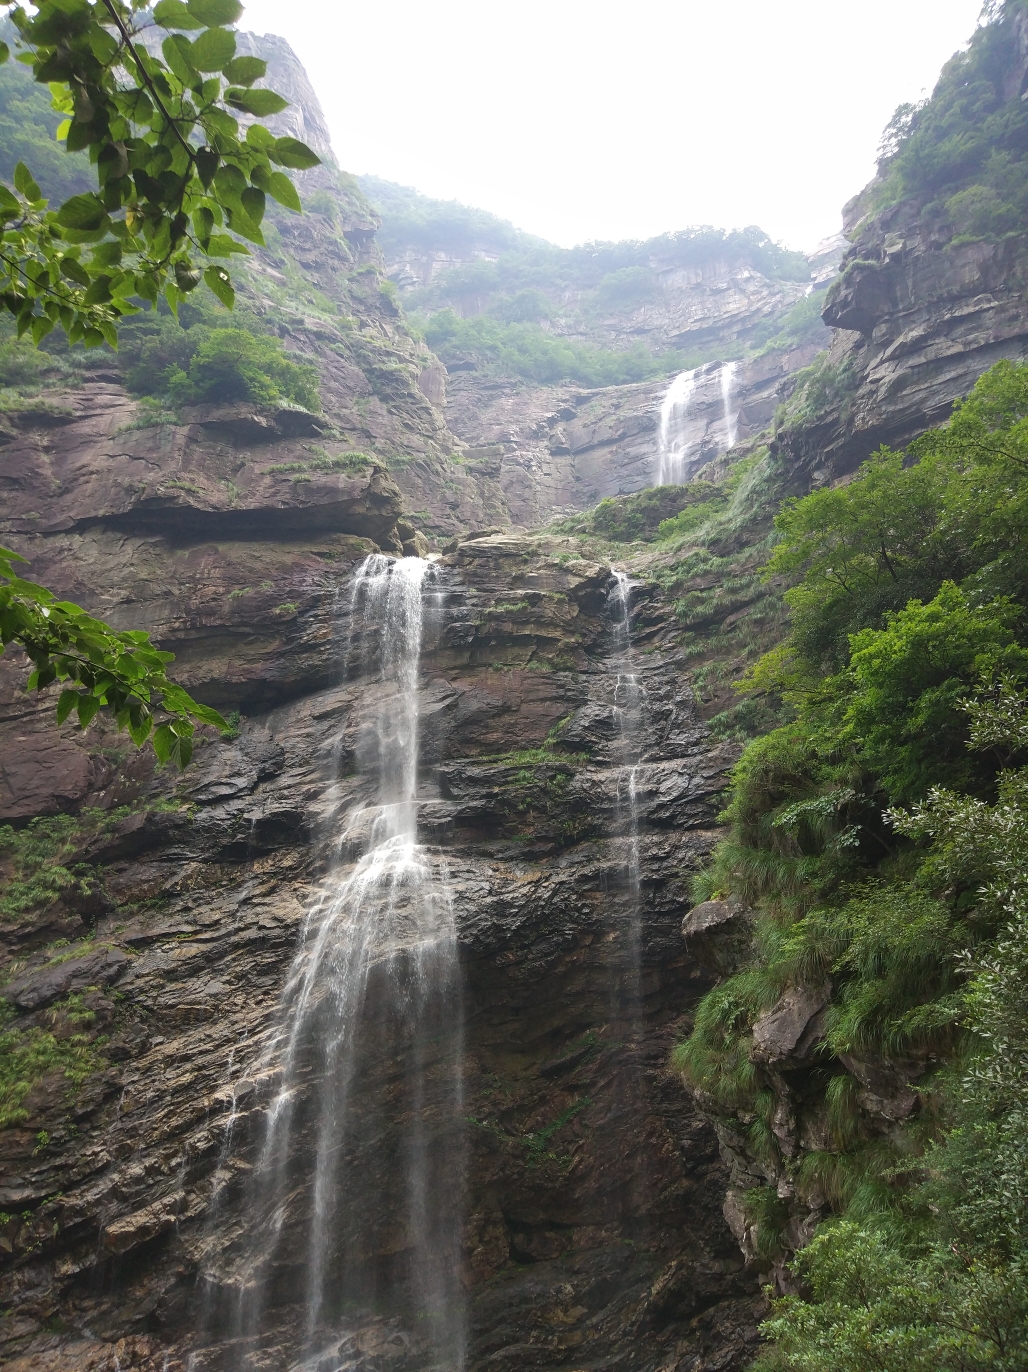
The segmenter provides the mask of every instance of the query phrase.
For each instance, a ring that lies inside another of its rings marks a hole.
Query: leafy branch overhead
[[[96,170],[97,191],[76,194],[52,210],[25,164],[18,163],[11,187],[0,184],[0,302],[37,343],[57,326],[74,342],[117,345],[118,320],[164,298],[174,310],[203,280],[227,308],[235,301],[227,260],[249,251],[241,240],[263,245],[261,226],[268,196],[299,213],[299,196],[285,169],[313,168],[320,159],[297,138],[275,136],[258,121],[286,108],[285,98],[256,84],[266,75],[265,61],[236,54],[236,34],[229,28],[243,12],[237,0],[160,0],[151,14],[140,0],[41,0],[33,11],[9,2],[5,8],[17,34],[15,59],[31,67],[36,81],[49,85],[54,108],[66,116],[57,132],[68,151],[86,150]],[[12,57],[8,44],[0,43],[0,63]]]
[[[167,677],[165,668],[175,655],[155,649],[144,631],[117,632],[69,601],[59,601],[42,587],[18,577],[14,564],[25,560],[15,553],[0,547],[0,653],[11,641],[20,644],[34,666],[26,688],[39,691],[55,683],[66,683],[58,698],[57,719],[61,724],[75,711],[80,726],[87,727],[102,706],[108,706],[120,729],[127,729],[134,743],[140,747],[151,737],[158,760],[184,767],[191,757],[195,723],[208,724],[227,732],[229,726],[217,711],[198,703]]]

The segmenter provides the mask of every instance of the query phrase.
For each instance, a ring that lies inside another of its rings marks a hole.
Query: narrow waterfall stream
[[[722,366],[720,375],[723,413],[727,448],[731,449],[735,444],[738,432],[738,412],[732,407],[734,381],[737,364],[735,361],[726,363]]]
[[[657,485],[682,484],[686,478],[687,461],[690,444],[686,439],[684,425],[696,383],[698,368],[679,373],[669,385],[661,403],[659,422],[659,436]]]
[[[333,839],[328,873],[311,903],[280,1001],[277,1027],[253,1076],[269,1082],[263,1130],[249,1186],[245,1234],[235,1271],[234,1341],[239,1368],[294,1367],[327,1372],[360,1365],[377,1351],[410,1367],[459,1372],[464,1361],[464,1317],[459,1265],[463,1183],[461,994],[454,919],[441,857],[417,842],[419,686],[426,592],[435,571],[427,560],[368,556],[355,575],[350,596],[350,668],[366,675],[376,658],[381,670],[363,694],[355,760],[366,794],[345,811]],[[286,1362],[273,1343],[283,1310],[291,1310],[304,1342]]]
[[[639,765],[639,745],[643,691],[632,653],[631,635],[632,585],[626,572],[611,568],[614,584],[607,595],[616,673],[614,702],[618,732],[618,766],[615,808],[616,831],[627,841],[626,873],[629,907],[623,994],[632,1019],[638,1016],[641,940],[641,888],[637,781]]]

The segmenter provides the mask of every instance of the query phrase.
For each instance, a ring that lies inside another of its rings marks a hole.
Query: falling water
[[[276,1032],[255,1074],[273,1082],[250,1190],[245,1248],[236,1275],[235,1340],[242,1368],[252,1366],[255,1347],[275,1335],[282,1306],[299,1315],[303,1367],[344,1365],[355,1350],[381,1345],[391,1358],[409,1353],[416,1365],[458,1372],[463,1365],[463,1321],[459,1261],[462,1184],[462,1022],[454,918],[442,859],[417,842],[419,662],[424,621],[423,588],[435,571],[427,561],[374,555],[363,562],[352,585],[350,654],[359,654],[364,671],[377,654],[381,669],[356,746],[358,769],[372,794],[349,808],[339,828],[328,876],[311,904],[281,998]]]
[[[638,997],[640,946],[640,861],[637,784],[643,692],[633,658],[631,642],[632,585],[626,572],[611,568],[614,583],[608,595],[615,663],[617,672],[614,694],[614,702],[618,731],[618,768],[615,804],[615,822],[617,830],[627,841],[626,873],[629,907],[626,974],[628,998],[634,1011]]]
[[[684,427],[696,382],[698,368],[680,373],[672,380],[662,400],[659,421],[659,453],[657,485],[681,484],[686,480],[688,455],[691,444],[686,440]]]
[[[738,412],[732,408],[732,392],[737,363],[733,361],[723,364],[720,375],[724,423],[728,450],[736,443],[738,425]]]

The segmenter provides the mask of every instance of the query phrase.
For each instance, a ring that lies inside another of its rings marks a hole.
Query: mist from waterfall
[[[738,429],[738,413],[732,406],[734,377],[737,367],[737,363],[733,361],[723,364],[720,375],[723,414],[727,446],[729,450],[735,445]]]
[[[380,677],[364,693],[356,753],[357,771],[375,793],[347,809],[332,839],[329,871],[306,913],[298,948],[282,991],[276,1031],[253,1075],[271,1082],[263,1130],[247,1197],[246,1232],[234,1279],[237,1294],[231,1327],[240,1367],[248,1367],[276,1327],[276,1308],[286,1300],[301,1317],[302,1343],[292,1367],[347,1366],[358,1348],[367,1352],[368,1326],[378,1327],[392,1357],[410,1352],[419,1365],[460,1372],[464,1361],[464,1307],[460,1271],[463,1170],[462,1010],[455,927],[445,866],[417,837],[419,681],[426,589],[436,571],[426,560],[367,557],[351,583],[349,657],[366,676],[377,657]]]
[[[659,419],[659,439],[657,485],[683,484],[687,475],[687,462],[690,445],[685,436],[685,426],[699,368],[681,372],[671,381],[662,400]]]

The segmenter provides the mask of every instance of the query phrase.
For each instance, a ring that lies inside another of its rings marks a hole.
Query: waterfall
[[[626,969],[628,999],[633,1013],[637,1011],[639,990],[641,890],[637,783],[643,692],[633,658],[631,639],[632,585],[626,572],[611,568],[614,584],[607,596],[617,676],[614,689],[614,707],[618,731],[618,769],[615,799],[615,827],[627,841],[626,873],[629,903]]]
[[[699,368],[679,373],[668,386],[661,404],[659,422],[659,454],[657,478],[657,485],[682,484],[686,478],[686,461],[691,444],[686,440],[684,426],[694,389]]]
[[[462,1010],[454,919],[444,865],[417,840],[419,685],[425,585],[435,574],[426,560],[375,555],[364,560],[351,585],[349,654],[365,670],[378,657],[381,678],[365,694],[356,752],[360,784],[366,794],[346,811],[331,844],[328,875],[311,901],[280,1000],[275,1032],[252,1076],[268,1082],[262,1139],[252,1173],[234,1282],[237,1293],[231,1328],[241,1367],[249,1368],[266,1344],[280,1360],[284,1307],[303,1331],[292,1366],[335,1367],[379,1344],[390,1357],[408,1351],[423,1365],[459,1372],[465,1353],[460,1258],[463,1174],[462,1117]]]
[[[723,413],[727,445],[728,450],[732,448],[736,442],[738,426],[738,412],[732,409],[732,392],[737,363],[733,361],[723,364],[720,375]]]

